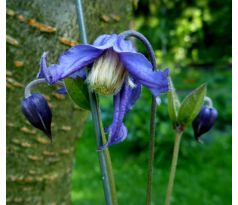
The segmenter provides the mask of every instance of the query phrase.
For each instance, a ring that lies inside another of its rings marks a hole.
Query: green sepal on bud
[[[72,100],[73,100],[73,102],[81,108],[86,110],[90,110],[90,104],[88,90],[87,85],[82,78],[75,78],[77,79],[71,78],[67,78],[63,80],[65,81],[64,82],[66,87],[67,92]]]
[[[182,103],[180,103],[179,99],[174,87],[171,79],[169,79],[169,82],[170,90],[168,94],[168,110],[169,116],[172,122],[175,129],[181,129],[183,130],[188,124],[192,122],[199,112],[203,104],[207,89],[207,85],[203,84],[199,87],[186,96]]]
[[[207,85],[206,84],[202,84],[201,86],[194,90],[188,95],[186,96],[181,105],[178,114],[178,118],[177,120],[179,125],[183,127],[187,126],[190,122],[191,123],[198,114],[203,104],[207,89]]]
[[[174,126],[176,125],[178,113],[180,107],[180,103],[181,104],[177,94],[173,85],[173,83],[170,77],[169,79],[169,84],[168,101],[168,110],[169,116]]]

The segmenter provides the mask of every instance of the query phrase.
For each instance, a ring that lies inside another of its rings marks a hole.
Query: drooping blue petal
[[[150,89],[150,90],[154,96],[158,96],[161,93],[166,92],[169,90],[168,77],[169,70],[167,69],[163,71],[154,71],[153,72],[151,63],[141,54],[139,53],[126,52],[123,52],[119,53],[120,60],[121,60],[124,66],[128,71],[130,75],[140,83]]]
[[[108,140],[106,144],[101,147],[101,149],[103,149],[109,146],[120,142],[124,140],[127,136],[127,128],[124,126],[123,121],[124,116],[126,112],[126,103],[128,96],[128,91],[129,91],[127,86],[123,86],[123,87],[120,92],[115,95],[114,98],[114,108],[113,121],[112,123],[107,130],[109,135],[108,136]]]
[[[81,74],[79,71],[86,66],[92,63],[107,49],[111,48],[116,40],[118,35],[114,34],[110,35],[103,35],[97,38],[94,43],[93,45],[82,45],[84,44],[74,46],[64,53],[59,57],[58,64],[53,64],[48,67],[47,66],[47,53],[45,52],[43,53],[40,64],[40,70],[38,74],[38,78],[40,77],[44,77],[51,84],[55,83],[57,81],[69,76],[73,77],[78,76],[82,77],[82,76],[83,72],[85,74],[84,70]]]
[[[69,76],[79,70],[90,64],[103,53],[104,50],[96,48],[92,46],[88,45],[78,45],[71,48],[60,56],[58,62],[59,60],[59,64],[53,64],[48,67],[47,66],[47,53],[43,53],[40,64],[40,70],[39,75],[42,76],[42,74],[51,85],[57,81]]]
[[[41,57],[40,63],[40,67],[39,71],[36,76],[36,78],[44,78],[48,81],[46,76],[50,75],[49,74],[45,74],[47,71],[47,64],[46,66],[47,58],[47,52],[44,52]],[[41,59],[45,58],[44,59],[44,60]]]
[[[135,88],[131,88],[128,84],[129,83],[125,83],[121,91],[114,96],[114,108],[113,121],[109,128],[105,129],[105,130],[108,134],[108,142],[99,149],[103,149],[114,144],[121,142],[125,139],[126,139],[128,133],[127,129],[124,124],[123,121],[124,118],[126,113],[131,110],[136,101],[140,96],[141,90],[141,85],[138,84]]]
[[[52,139],[51,132],[51,128],[52,114],[47,102],[43,96],[39,94],[35,93],[33,94],[27,98],[23,99],[21,104],[22,110],[23,113],[29,122],[35,127],[41,130],[51,139]]]
[[[100,35],[93,43],[92,45],[97,48],[102,49],[107,49],[112,47],[117,40],[118,39],[118,35],[116,34],[107,35],[109,34],[103,34],[105,35]]]
[[[132,41],[128,40],[125,40],[123,36],[119,35],[113,46],[113,50],[117,53],[126,52],[136,52],[136,49],[135,49],[133,44]]]
[[[133,107],[136,102],[140,97],[141,93],[141,86],[142,88],[141,84],[137,83],[135,83],[136,87],[135,88],[131,88],[129,85],[130,92],[129,99],[127,105],[126,112],[129,112]]]

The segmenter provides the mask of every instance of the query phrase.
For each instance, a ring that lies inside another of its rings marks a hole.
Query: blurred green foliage
[[[176,66],[191,64],[204,64],[209,65],[213,64],[230,63],[231,59],[231,30],[231,0],[201,0],[197,1],[189,0],[177,0],[173,1],[165,0],[139,0],[135,7],[135,16],[136,14],[135,28],[143,33],[150,41],[155,49],[159,65],[163,64],[178,65]],[[144,49],[140,47],[142,51]]]
[[[213,99],[214,106],[219,112],[218,119],[213,130],[201,137],[205,144],[199,144],[194,138],[191,125],[183,135],[173,195],[171,204],[186,205],[190,204],[197,205],[227,205],[231,204],[231,103],[231,71],[230,67],[231,57],[231,0],[208,0],[194,1],[190,0],[160,1],[149,1],[141,0],[137,4],[134,0],[135,14],[135,28],[149,38],[156,52],[157,62],[162,68],[169,67],[171,71],[171,75],[178,95],[181,101],[190,91],[207,81],[208,87],[207,95]],[[110,149],[118,193],[119,204],[126,205],[136,205],[145,204],[145,191],[147,175],[148,143],[150,103],[151,99],[150,92],[143,87],[142,95],[131,112],[126,115],[125,122],[129,132],[128,138],[124,142],[117,145],[113,145]],[[96,151],[96,145],[92,123],[90,118],[78,145],[76,162],[72,180],[72,204],[90,205],[95,204],[104,204],[104,200],[100,173]],[[157,108],[157,122],[155,156],[155,164],[153,194],[153,204],[163,204],[171,161],[174,139],[174,132],[168,116],[167,105],[167,95],[162,93],[161,98],[162,103]],[[112,121],[113,108],[112,97],[99,97],[104,125],[106,128]],[[141,44],[138,44],[139,51],[145,51]]]

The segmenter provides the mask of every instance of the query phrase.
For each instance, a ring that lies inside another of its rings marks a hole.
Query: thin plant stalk
[[[174,145],[173,156],[172,160],[171,169],[169,177],[169,179],[167,187],[166,197],[164,205],[170,205],[171,197],[173,189],[174,182],[175,178],[177,164],[179,152],[181,139],[183,132],[184,131],[177,130],[176,132],[176,136]]]
[[[155,137],[156,111],[156,99],[153,95],[152,97],[151,106],[150,120],[150,124],[149,143],[149,155],[148,164],[147,181],[146,200],[146,205],[151,205],[152,193],[153,172],[154,157]],[[156,71],[156,61],[154,52],[152,47],[149,41],[141,34],[135,31],[128,30],[128,31],[123,32],[122,35],[126,37],[129,36],[130,36],[134,37],[138,39],[143,43],[147,50],[149,54],[150,60],[154,71],[155,69]]]
[[[155,127],[156,109],[156,101],[155,97],[152,96],[151,110],[150,127],[150,133],[149,150],[149,155],[148,166],[147,183],[146,201],[146,205],[151,205],[152,191],[153,173],[154,154],[155,140]]]
[[[107,149],[98,151],[99,162],[102,175],[102,177],[104,192],[106,203],[106,205],[118,205],[116,193],[115,183],[112,170],[112,165],[109,150],[106,148]],[[92,118],[93,121],[96,134],[97,146],[99,147],[103,145],[106,141],[106,139],[105,135],[101,118],[99,105],[96,94],[88,89],[89,95]],[[80,27],[80,35],[82,43],[87,43],[86,27],[85,26],[83,11],[81,0],[76,0],[77,10],[79,29]]]
[[[108,172],[109,183],[111,190],[111,194],[113,205],[117,205],[118,204],[117,197],[115,181],[113,174],[112,164],[110,154],[109,149],[104,149],[103,152],[105,156],[106,164],[106,165]],[[102,135],[102,141],[104,145],[106,142],[106,138],[103,126],[102,120],[100,120],[100,127]],[[99,115],[99,119],[102,119],[100,109],[98,115]]]
[[[24,95],[25,99],[26,98],[32,95],[32,91],[33,89],[41,84],[47,84],[47,82],[45,78],[39,78],[34,80],[33,79],[30,83],[29,82],[25,88]],[[64,83],[62,81],[59,81],[55,83],[59,85],[61,86],[64,86]]]

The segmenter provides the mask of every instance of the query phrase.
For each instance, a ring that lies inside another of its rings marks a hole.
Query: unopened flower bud
[[[22,100],[21,107],[22,107],[22,111],[25,116],[30,123],[35,127],[41,130],[51,139],[52,139],[51,132],[51,128],[52,114],[47,102],[43,96],[39,94],[35,93],[30,96]]]
[[[113,50],[109,49],[100,57],[95,61],[91,70],[87,78],[87,81],[91,90],[95,91],[100,94],[105,95],[113,95],[117,93],[121,88],[126,76],[127,76],[127,72],[124,68],[117,54]]]
[[[194,134],[197,141],[201,135],[207,132],[213,127],[218,116],[218,113],[216,109],[212,107],[203,106],[200,111],[196,118],[195,118],[193,122],[193,126]]]

